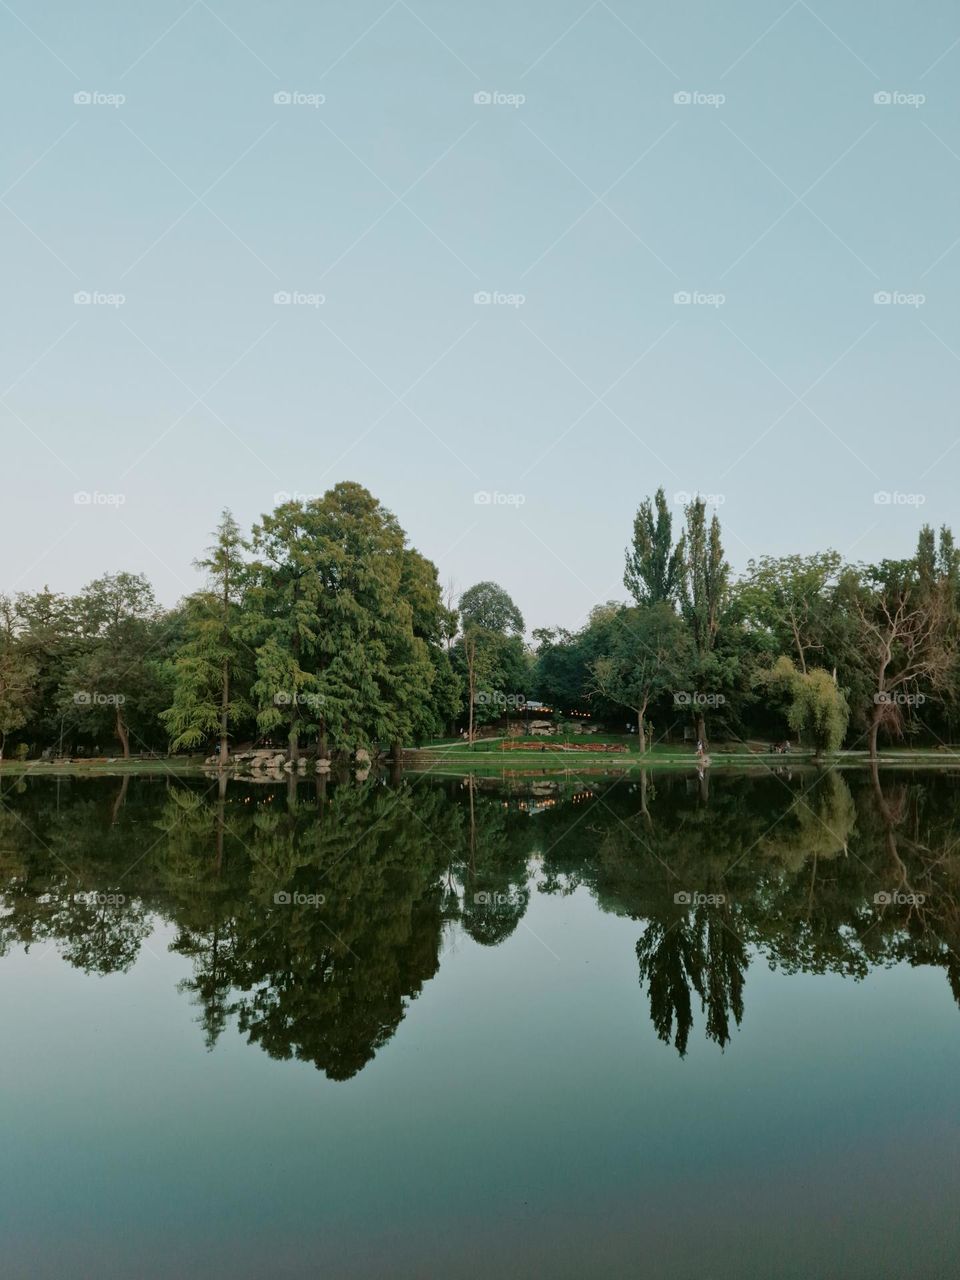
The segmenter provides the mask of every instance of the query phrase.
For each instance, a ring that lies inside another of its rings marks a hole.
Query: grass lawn
[[[688,745],[658,745],[641,755],[633,735],[574,735],[512,739],[547,747],[546,751],[502,751],[502,739],[479,740],[472,750],[459,738],[434,740],[412,752],[404,768],[412,773],[461,774],[466,771],[493,774],[524,772],[616,773],[628,769],[694,769],[697,765],[696,752]],[[5,760],[0,765],[0,774],[8,776],[60,777],[107,776],[122,774],[190,776],[209,770],[202,755],[180,755],[155,759],[104,758],[58,762]],[[786,757],[757,749],[761,744],[711,743],[708,754],[711,769],[768,769],[774,766],[802,767],[813,764],[833,768],[860,768],[870,765],[867,751],[843,751],[814,762],[812,750],[797,748]],[[880,751],[879,764],[886,767],[943,768],[960,769],[960,746],[954,747],[890,747]],[[629,748],[624,752],[593,752],[574,749],[587,741],[622,742]],[[569,743],[573,750],[555,750],[558,743]]]

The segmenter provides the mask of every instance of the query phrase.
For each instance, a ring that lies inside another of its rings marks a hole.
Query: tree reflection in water
[[[335,1081],[354,1077],[395,1034],[408,1006],[439,969],[446,940],[465,935],[487,948],[505,943],[521,925],[533,893],[546,896],[587,891],[601,910],[637,921],[639,977],[657,1036],[684,1055],[699,1016],[707,1037],[723,1049],[744,1017],[746,969],[757,955],[784,973],[838,973],[857,980],[875,967],[901,963],[941,967],[960,1004],[960,809],[953,777],[945,773],[763,772],[749,776],[716,774],[709,789],[681,775],[438,781],[423,776],[293,784],[184,783],[155,777],[54,783],[34,778],[7,785],[0,810],[0,955],[14,946],[57,948],[66,962],[92,975],[128,971],[159,921],[173,927],[172,951],[190,959],[192,972],[182,983],[210,1049],[230,1022],[273,1057],[307,1060]]]

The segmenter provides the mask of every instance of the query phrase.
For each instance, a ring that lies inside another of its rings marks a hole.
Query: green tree
[[[762,683],[770,691],[786,698],[786,716],[789,726],[799,737],[805,730],[811,734],[817,754],[837,751],[845,738],[849,718],[849,707],[843,694],[830,674],[821,668],[799,670],[787,655],[781,655],[772,669],[762,677]]]
[[[460,598],[459,609],[461,624],[464,632],[475,627],[494,633],[521,635],[524,629],[524,620],[522,614],[504,588],[491,581],[482,581],[465,591]]]
[[[694,683],[698,696],[695,709],[697,735],[706,746],[707,739],[703,707],[711,684],[719,681],[721,673],[714,655],[722,614],[728,595],[730,567],[724,556],[718,517],[715,513],[707,525],[705,500],[698,496],[685,508],[687,525],[684,540],[684,555],[681,582],[681,600],[682,614],[690,631],[694,652]]]
[[[74,603],[80,630],[80,654],[67,673],[59,697],[60,706],[88,725],[92,733],[113,732],[120,744],[125,758],[129,757],[131,725],[135,722],[140,736],[149,732],[162,705],[165,691],[158,656],[153,650],[160,619],[152,588],[144,575],[122,572],[105,575],[89,584]]]
[[[684,538],[682,534],[676,546],[672,546],[672,516],[668,508],[663,488],[657,490],[653,504],[648,497],[642,501],[634,519],[632,541],[626,552],[624,583],[638,605],[657,604],[674,600],[681,586],[685,552]]]
[[[228,759],[230,737],[237,724],[252,715],[246,687],[249,682],[252,652],[245,638],[244,595],[246,565],[243,553],[245,545],[238,526],[229,510],[224,511],[207,556],[196,563],[209,574],[209,586],[186,601],[186,638],[174,661],[174,701],[161,717],[170,734],[174,748],[195,747],[216,732],[220,741],[219,766],[224,767]]]
[[[250,637],[256,653],[256,677],[252,689],[258,704],[258,723],[265,733],[282,726],[287,733],[291,760],[298,756],[301,737],[316,737],[322,755],[330,738],[335,748],[346,751],[382,743],[397,745],[423,731],[430,719],[423,706],[429,702],[436,671],[429,649],[440,644],[445,621],[434,566],[410,550],[397,519],[360,485],[342,482],[313,502],[287,502],[253,528],[252,547],[256,557],[249,594]]]
[[[769,634],[776,653],[793,652],[801,673],[805,673],[812,658],[823,654],[832,610],[831,589],[836,583],[841,564],[839,552],[828,551],[807,556],[763,557],[748,562],[747,577],[736,589],[737,598],[749,623]]]
[[[22,728],[27,722],[29,713],[36,695],[37,667],[14,633],[14,606],[8,598],[0,596],[0,762],[2,762],[7,735]]]
[[[595,659],[591,667],[593,690],[615,703],[633,710],[636,716],[640,751],[646,751],[645,717],[649,706],[658,699],[678,689],[680,678],[678,671],[685,669],[689,661],[688,649],[690,642],[685,626],[668,602],[623,610],[613,631],[611,651]]]

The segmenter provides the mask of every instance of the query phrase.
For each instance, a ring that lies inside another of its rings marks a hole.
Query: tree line
[[[0,749],[19,755],[214,750],[225,763],[238,743],[281,743],[291,761],[307,750],[326,757],[366,749],[388,752],[461,731],[472,741],[482,726],[509,718],[534,698],[548,704],[557,718],[590,715],[608,728],[634,730],[641,750],[687,730],[700,739],[799,739],[821,752],[867,744],[875,757],[881,737],[949,741],[957,720],[960,678],[960,556],[949,528],[922,527],[913,556],[871,565],[846,563],[836,551],[752,560],[736,579],[726,558],[719,519],[699,496],[687,503],[677,534],[663,489],[639,504],[626,554],[624,584],[632,600],[598,604],[580,630],[537,629],[528,645],[522,613],[496,582],[483,581],[460,594],[441,586],[436,566],[410,545],[396,517],[359,484],[343,481],[316,500],[284,502],[245,533],[226,510],[201,561],[205,585],[170,609],[161,609],[145,576],[121,571],[96,578],[74,597],[44,590],[0,598]]]
[[[720,520],[698,496],[684,507],[684,523],[675,539],[672,515],[662,489],[639,505],[627,551],[624,582],[633,602],[599,604],[579,631],[535,631],[537,688],[540,695],[564,708],[585,707],[606,720],[621,720],[625,707],[634,715],[642,750],[651,728],[655,737],[669,736],[686,723],[705,745],[709,737],[738,740],[799,738],[819,752],[866,746],[875,759],[881,737],[937,743],[948,741],[956,728],[960,690],[960,557],[950,528],[922,527],[913,556],[872,564],[847,564],[836,551],[754,559],[736,580],[724,553]]]

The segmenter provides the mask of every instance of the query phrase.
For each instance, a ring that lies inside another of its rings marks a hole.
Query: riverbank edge
[[[425,750],[405,752],[404,773],[444,775],[483,770],[514,774],[519,772],[567,774],[589,768],[591,772],[659,772],[696,771],[698,764],[695,755],[662,757],[632,754],[625,758],[612,754],[588,752],[546,752],[546,760],[538,753],[520,759],[521,753],[451,752]],[[113,759],[64,764],[36,761],[5,761],[0,764],[0,777],[84,777],[126,774],[149,776],[215,777],[217,771],[200,758],[169,757],[150,761]],[[794,752],[789,755],[721,752],[712,755],[707,766],[711,772],[762,768],[763,773],[775,768],[870,768],[870,760],[867,752],[841,752],[816,758],[809,752]],[[882,752],[878,758],[879,767],[960,768],[960,752],[922,751]],[[251,776],[228,769],[225,774],[233,781],[249,781]]]

